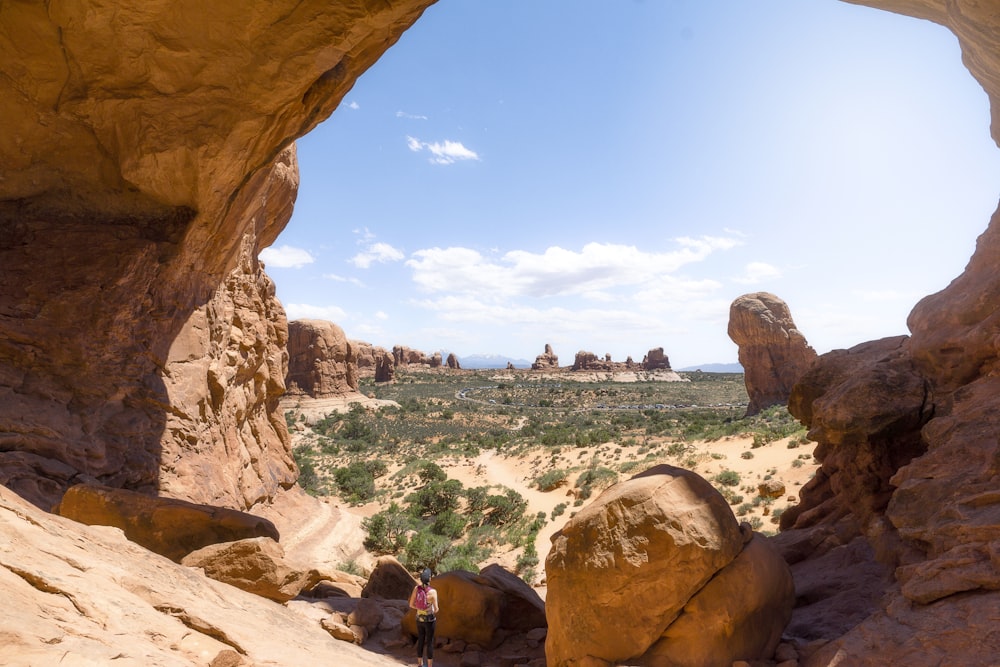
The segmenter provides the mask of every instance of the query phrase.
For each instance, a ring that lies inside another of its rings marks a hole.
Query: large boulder
[[[651,667],[729,667],[736,661],[772,657],[791,616],[796,593],[790,569],[776,549],[768,544],[767,538],[757,533],[736,557],[691,598],[676,621],[667,628],[662,637],[642,656],[641,664]]]
[[[407,600],[418,582],[413,577],[397,559],[391,556],[382,556],[377,561],[361,593],[363,598],[376,598],[402,600]]]
[[[490,565],[478,574],[462,571],[452,571],[432,578],[431,584],[438,592],[441,610],[437,623],[437,635],[444,638],[474,643],[485,648],[494,646],[505,637],[507,632],[524,633],[546,627],[544,603],[533,589],[514,575],[498,565]],[[416,615],[414,610],[408,610],[402,621],[403,631],[411,635],[416,636]]]
[[[750,534],[742,531],[725,499],[713,486],[693,472],[662,464],[610,488],[566,523],[552,538],[552,548],[546,560],[548,633],[545,654],[550,667],[584,664],[607,665],[635,660],[645,654],[663,635],[699,590],[738,556]]]
[[[154,552],[178,562],[191,552],[209,545],[256,537],[267,537],[277,541],[280,535],[272,522],[266,519],[236,510],[192,503],[177,499],[149,496],[121,489],[77,484],[67,491],[55,512],[67,518],[89,525],[113,526],[121,529],[127,538]]]
[[[303,590],[312,588],[322,577],[316,570],[306,571],[293,568],[286,563],[284,551],[276,541],[268,537],[258,537],[206,546],[190,553],[182,559],[181,564],[203,570],[207,576],[217,581],[229,584],[246,591],[279,602],[284,602],[294,598]]]
[[[793,386],[816,358],[816,353],[796,327],[786,303],[774,295],[765,292],[742,295],[731,304],[728,331],[729,336],[739,347],[739,360],[743,368],[749,403],[746,415],[753,415],[770,406],[786,403]]]
[[[487,579],[466,571],[451,571],[432,578],[431,585],[438,593],[440,611],[437,616],[436,635],[442,638],[462,640],[485,647],[494,647],[502,637],[498,636],[497,631],[501,626],[503,607],[503,593],[492,586]],[[410,609],[402,620],[402,630],[413,637],[417,634],[415,610]]]
[[[296,320],[288,323],[288,370],[286,381],[289,393],[305,394],[313,398],[326,398],[356,393],[358,389],[358,367],[354,349],[341,328],[334,323],[322,320]]]

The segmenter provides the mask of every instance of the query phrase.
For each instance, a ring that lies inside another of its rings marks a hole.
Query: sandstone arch
[[[255,258],[288,221],[298,179],[292,141],[328,116],[360,75],[416,20],[432,0],[191,3],[153,2],[100,6],[71,2],[6,4],[0,10],[0,114],[5,120],[0,146],[0,267],[0,480],[44,508],[53,504],[68,484],[85,480],[242,508],[269,497],[296,479],[283,421],[275,416],[276,400],[284,388],[286,322],[272,285]]]
[[[65,1],[3,4],[0,46],[0,165],[0,460],[1,481],[45,507],[70,483],[83,479],[240,507],[247,507],[295,481],[281,420],[274,418],[273,402],[282,388],[284,317],[255,255],[287,221],[296,182],[292,141],[329,115],[353,82],[420,14],[432,0],[185,3],[162,1],[100,6]],[[851,664],[918,663],[926,655],[1000,654],[1000,638],[974,625],[1000,613],[1000,580],[996,574],[998,424],[996,420],[1000,286],[1000,217],[994,216],[963,276],[915,306],[909,321],[912,337],[866,345],[821,361],[824,370],[800,384],[793,398],[796,412],[823,438],[825,469],[804,493],[801,509],[784,518],[786,555],[805,557],[865,538],[898,579],[878,613],[822,649]],[[864,4],[936,21],[958,36],[966,65],[990,96],[993,139],[1000,142],[1000,17],[993,4],[971,0],[867,0]],[[903,404],[887,400],[860,414],[844,396],[877,384],[887,369],[907,387]],[[855,369],[847,384],[839,379],[845,362]],[[806,664],[826,664],[821,651]],[[847,442],[856,456],[836,452]]]

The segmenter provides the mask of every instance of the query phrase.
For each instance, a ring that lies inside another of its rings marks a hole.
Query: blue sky
[[[532,360],[550,342],[564,365],[580,350],[639,360],[650,348],[663,347],[675,368],[737,359],[737,349],[726,334],[729,304],[745,292],[770,291],[787,302],[798,327],[819,353],[906,331],[905,318],[919,297],[942,289],[963,270],[1000,196],[1000,153],[990,139],[987,95],[962,66],[956,38],[936,24],[831,0],[440,0],[357,83],[331,118],[298,142],[301,183],[293,218],[276,242],[261,255],[290,319],[317,318],[337,322],[353,340],[467,354],[490,353]]]

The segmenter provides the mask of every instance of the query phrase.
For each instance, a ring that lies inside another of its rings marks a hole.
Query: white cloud
[[[430,161],[436,164],[452,164],[460,160],[473,160],[477,161],[480,159],[477,153],[466,147],[460,142],[448,140],[441,142],[423,142],[411,136],[407,136],[407,147],[414,152],[420,152],[426,150],[431,154]]]
[[[306,250],[287,245],[283,245],[278,247],[271,247],[263,249],[259,255],[259,259],[269,268],[300,268],[315,261],[314,257]]]
[[[374,315],[376,319],[381,320],[388,320],[390,316],[383,311],[377,311]]]
[[[365,287],[364,283],[358,279],[353,277],[346,277],[335,274],[323,274],[324,278],[338,282],[344,282],[352,284],[359,287]]]
[[[286,315],[289,321],[303,319],[317,319],[324,320],[336,323],[347,318],[347,313],[342,309],[336,306],[316,306],[308,304],[293,304],[285,304]]]
[[[360,106],[356,101],[352,101],[347,105],[349,109],[355,110],[359,110]]]
[[[403,111],[397,111],[395,115],[398,118],[402,118],[416,120],[428,120],[428,117],[424,115],[411,114]]]
[[[384,263],[403,260],[404,256],[402,252],[390,245],[382,242],[377,242],[369,245],[366,250],[357,254],[348,261],[359,268],[369,268],[373,262]]]
[[[732,280],[737,283],[750,285],[757,284],[770,280],[773,280],[781,277],[782,273],[778,268],[770,264],[762,262],[752,262],[747,264],[743,275]]]
[[[518,250],[509,252],[497,259],[485,257],[477,251],[469,248],[433,248],[416,251],[405,265],[413,270],[413,281],[427,292],[473,294],[486,301],[523,296],[540,298],[553,296],[590,295],[600,302],[613,297],[611,291],[626,287],[634,287],[649,290],[685,265],[703,260],[713,253],[739,245],[737,241],[728,238],[706,237],[695,239],[685,237],[677,240],[680,248],[671,252],[648,252],[632,246],[613,244],[589,243],[578,252],[553,246],[540,253]]]

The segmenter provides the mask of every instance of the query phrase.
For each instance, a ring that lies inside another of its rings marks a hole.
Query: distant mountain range
[[[708,373],[743,373],[744,370],[741,364],[737,362],[731,363],[711,363],[687,367],[674,370],[683,371],[700,371]]]
[[[517,359],[495,354],[476,354],[457,358],[462,369],[504,369],[510,362],[516,368],[522,368],[526,369],[531,367],[532,362],[524,359]]]

